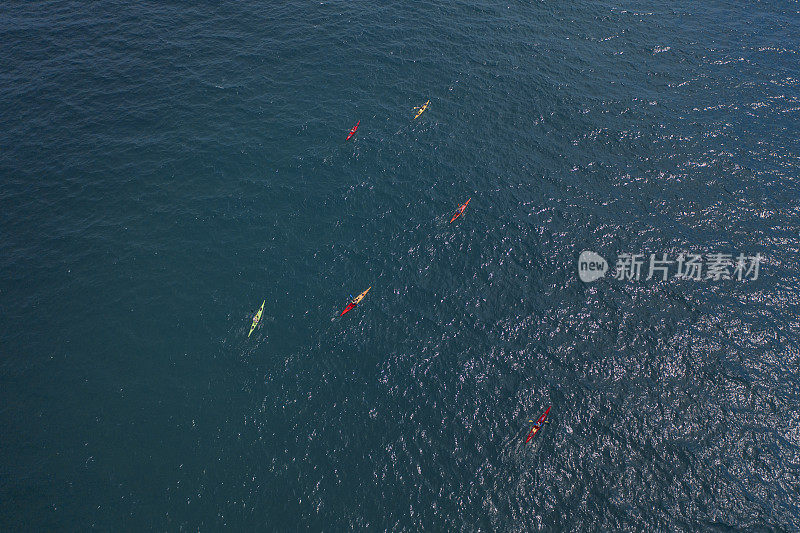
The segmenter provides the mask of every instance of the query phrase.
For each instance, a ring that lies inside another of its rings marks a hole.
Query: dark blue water
[[[174,2],[8,2],[0,8],[0,530],[62,529],[247,530],[800,530],[800,342],[798,252],[800,245],[800,16],[795,2],[685,2],[306,2],[262,3],[246,1],[218,5]],[[576,260],[582,250],[594,250],[612,262],[621,253],[759,253],[765,257],[757,280],[578,280]],[[523,442],[533,420],[551,404],[550,421],[528,446]],[[370,287],[362,306],[334,321],[350,296]],[[262,325],[247,339],[251,315],[267,299]],[[447,224],[456,205],[472,198],[462,220]],[[416,121],[412,109],[430,99],[430,108]],[[349,144],[343,139],[358,119],[361,127]]]

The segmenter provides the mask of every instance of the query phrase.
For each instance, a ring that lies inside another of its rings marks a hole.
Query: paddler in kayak
[[[430,103],[430,99],[423,105],[418,107],[414,107],[414,109],[419,111],[415,114],[414,120],[415,120],[427,109]]]
[[[360,123],[360,119],[355,126],[351,129],[346,139],[346,141],[349,141],[351,137],[355,134],[358,129]]]
[[[546,423],[546,418],[551,408],[550,405],[545,412],[538,418],[528,435],[526,439],[526,443],[530,441],[536,434],[540,430],[544,423]]]
[[[470,197],[464,204],[460,205],[450,221],[450,223],[454,222],[459,216],[461,216],[469,203],[471,199]]]
[[[370,287],[354,298],[351,301],[341,313],[339,316],[342,316],[351,310],[359,304],[370,290],[371,286]]]
[[[263,311],[265,303],[265,299],[260,308],[254,316],[250,330],[248,334],[248,339],[252,333],[257,326],[262,316]]]

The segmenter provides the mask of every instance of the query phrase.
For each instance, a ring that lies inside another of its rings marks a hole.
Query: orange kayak
[[[450,221],[450,223],[454,222],[459,216],[461,216],[469,203],[471,199],[470,197],[463,205],[459,206],[459,207],[453,216]]]
[[[341,313],[339,316],[342,316],[351,310],[359,304],[363,299],[372,287],[370,287],[367,289],[351,301]]]

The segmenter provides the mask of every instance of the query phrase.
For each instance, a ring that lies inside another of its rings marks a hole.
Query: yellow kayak
[[[413,108],[416,110],[418,110],[414,118],[415,119],[419,117],[428,107],[430,103],[430,99],[422,106]]]
[[[371,286],[364,291],[351,301],[339,316],[341,316],[351,310],[361,302],[371,288]]]
[[[252,324],[250,330],[248,334],[248,339],[258,324],[262,316],[262,314],[264,309],[265,301],[265,299],[260,308],[253,318]]]

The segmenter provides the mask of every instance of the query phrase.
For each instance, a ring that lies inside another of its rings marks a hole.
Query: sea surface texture
[[[800,18],[796,1],[417,1],[153,2],[31,1],[0,4],[0,530],[192,530],[593,531],[800,530],[800,127]],[[647,275],[650,254],[675,260],[681,254],[761,255],[759,275],[701,280]],[[590,284],[578,278],[578,256],[588,249],[609,262],[607,275]],[[644,256],[640,279],[615,279],[617,258],[627,253]],[[549,423],[526,445],[532,422],[550,405]],[[349,298],[373,287],[360,306],[338,319]],[[252,316],[265,299],[264,318],[248,339]],[[471,198],[463,217],[450,224],[455,207]],[[361,128],[349,142],[344,138],[359,119]],[[431,105],[414,121],[414,106]]]

